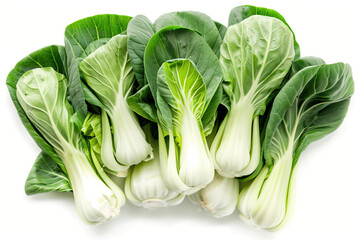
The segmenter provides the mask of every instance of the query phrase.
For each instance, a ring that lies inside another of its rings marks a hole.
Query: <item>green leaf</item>
[[[69,180],[65,173],[61,169],[57,163],[48,155],[44,152],[41,152],[38,156],[27,178],[25,185],[25,191],[27,195],[32,195],[40,193],[51,192],[51,191],[68,192],[72,191]]]
[[[222,44],[220,62],[223,70],[224,78],[224,89],[229,96],[232,104],[242,101],[250,101],[254,111],[255,116],[263,114],[266,107],[265,103],[271,92],[275,90],[281,83],[291,65],[294,56],[293,39],[291,32],[283,23],[275,18],[260,16],[253,16],[243,21],[229,27]]]
[[[223,89],[221,84],[220,84],[216,92],[208,105],[207,109],[206,110],[202,117],[202,123],[204,127],[204,130],[205,136],[209,135],[212,131],[217,116],[217,112],[219,105],[223,99]]]
[[[228,28],[219,22],[215,21],[214,22],[218,30],[222,40],[223,39],[224,39],[225,34],[226,34],[227,29]]]
[[[127,36],[123,35],[118,35],[109,40],[107,44],[97,49],[97,51],[83,60],[80,64],[80,68],[88,85],[96,95],[109,115],[113,115],[113,111],[116,106],[119,97],[126,99],[129,92],[131,92],[134,81],[134,74],[127,51]]]
[[[110,39],[111,38],[103,38],[96,40],[88,45],[85,50],[82,54],[80,58],[80,59],[84,59],[100,47],[106,44]]]
[[[168,114],[169,116],[163,118],[167,121],[167,126],[171,126],[180,143],[181,141],[181,137],[182,125],[184,121],[183,118],[187,113],[191,113],[200,124],[204,111],[206,94],[206,89],[205,84],[200,74],[193,63],[189,60],[185,59],[178,59],[180,60],[166,61],[159,70],[158,77],[158,87],[157,91],[159,96],[170,106],[171,112],[168,111],[169,107],[163,108],[163,104],[159,104],[159,109],[163,116]]]
[[[18,100],[31,122],[46,140],[55,150],[60,157],[64,156],[66,151],[64,148],[65,142],[74,146],[79,147],[82,145],[79,132],[73,123],[70,119],[74,112],[72,107],[66,99],[68,85],[65,76],[55,71],[53,68],[48,67],[46,68],[39,68],[28,71],[22,75],[18,82],[16,94]]]
[[[242,21],[251,16],[255,15],[259,15],[273,17],[278,19],[282,21],[291,31],[293,33],[294,41],[295,59],[296,59],[300,58],[300,47],[296,40],[294,32],[292,30],[289,25],[281,14],[274,10],[266,8],[259,7],[248,5],[241,5],[243,6],[239,6],[232,9],[229,16],[229,26],[236,24]]]
[[[127,98],[127,102],[132,111],[133,111],[144,118],[149,120],[153,122],[157,122],[157,114],[155,106],[154,100],[152,97],[149,85],[147,84],[133,95]]]
[[[33,69],[45,67],[51,67],[58,72],[67,75],[65,64],[66,60],[65,49],[63,46],[57,46],[53,45],[38,50],[30,54],[17,63],[15,67],[11,71],[8,76],[6,82],[11,98],[15,106],[19,116],[23,124],[33,139],[34,139],[38,146],[58,164],[64,172],[67,172],[62,162],[48,142],[44,140],[39,132],[30,121],[28,117],[22,108],[18,100],[16,95],[17,85],[18,81],[23,74],[28,71]]]
[[[174,59],[183,58],[191,60],[195,65],[202,77],[206,87],[206,103],[205,108],[208,112],[203,116],[211,116],[215,114],[217,106],[220,101],[220,99],[216,102],[211,102],[222,81],[222,74],[218,59],[211,49],[202,37],[192,30],[174,26],[176,27],[167,27],[156,33],[150,40],[146,48],[144,61],[145,65],[145,74],[148,81],[153,96],[156,100],[157,82],[157,78],[158,70],[164,62]],[[211,108],[208,108],[211,103]]]
[[[144,55],[146,46],[151,37],[155,34],[155,30],[153,24],[146,16],[142,15],[138,15],[131,19],[128,25],[127,35],[128,37],[128,50],[129,54],[136,78],[140,85],[142,88],[147,82],[144,76]]]
[[[275,90],[271,93],[266,102],[266,110],[264,114],[260,117],[260,124],[261,128],[260,129],[263,136],[265,133],[266,123],[268,119],[274,98],[282,88],[288,81],[289,79],[299,71],[306,67],[319,65],[324,64],[326,64],[324,60],[320,58],[311,56],[307,56],[309,57],[303,57],[294,61],[293,62],[290,69],[287,74],[280,86]]]
[[[317,57],[309,56],[307,57],[305,57],[298,59],[292,63],[291,69],[290,69],[288,78],[290,79],[293,76],[298,72],[304,68],[307,67],[312,66],[325,64],[325,61],[322,59]]]
[[[81,82],[81,86],[84,94],[84,97],[86,101],[87,102],[98,107],[103,108],[104,106],[96,96],[88,87],[84,82]]]
[[[97,15],[79,20],[67,26],[65,30],[65,45],[67,57],[67,67],[69,71],[69,94],[70,100],[75,110],[82,120],[84,120],[87,114],[87,107],[83,90],[80,79],[81,77],[79,70],[79,63],[86,54],[85,51],[90,52],[101,43],[114,36],[120,34],[126,30],[131,17],[127,16],[111,14],[105,14],[103,15]],[[95,42],[99,41],[95,44],[91,45],[91,43]],[[106,40],[99,40],[104,39]]]
[[[307,67],[295,74],[283,88],[275,98],[266,130],[264,145],[264,155],[267,165],[271,165],[275,161],[287,151],[290,151],[292,154],[294,167],[302,151],[312,142],[328,134],[336,129],[341,123],[346,114],[350,99],[354,91],[354,83],[352,78],[351,69],[348,64],[338,63],[328,65],[324,64],[315,66]]]
[[[102,135],[101,120],[101,116],[97,114],[91,113],[89,113],[86,118],[83,124],[83,126],[81,130],[85,136],[89,137],[90,146],[95,153],[100,154],[101,154]]]
[[[154,24],[155,26],[156,32],[166,27],[171,26],[178,26],[190,29],[200,34],[204,39],[213,51],[217,57],[218,55],[219,57],[221,41],[221,37],[217,27],[211,18],[205,14],[200,12],[186,11],[181,12],[175,12],[167,13],[162,15],[156,20]]]

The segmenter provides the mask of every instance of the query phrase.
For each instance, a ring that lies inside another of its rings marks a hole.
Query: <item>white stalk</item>
[[[109,220],[119,214],[121,205],[118,201],[119,200],[117,196],[97,175],[84,154],[75,148],[63,143],[64,150],[64,154],[61,158],[66,168],[74,196],[76,206],[78,213],[83,220],[90,223],[101,223]]]
[[[188,195],[193,193],[204,187],[211,182],[214,176],[214,167],[212,159],[207,145],[204,137],[199,129],[199,125],[193,113],[187,108],[185,108],[184,112],[181,135],[180,165],[179,174],[181,180],[185,184],[191,188],[183,193]]]
[[[130,170],[129,174],[126,179],[125,186],[125,192],[128,199],[131,203],[137,206],[142,207],[149,209],[155,209],[157,208],[171,206],[180,204],[184,198],[184,195],[175,192],[168,189],[163,180],[161,175],[160,168],[159,160],[155,155],[155,159],[147,162],[143,162],[135,166]]]
[[[113,115],[111,116],[113,129],[114,143],[114,148],[117,161],[122,164],[128,166],[137,164],[143,161],[149,160],[153,158],[151,145],[146,141],[144,132],[141,128],[137,119],[133,112],[130,110],[124,99],[118,100],[112,112]]]
[[[174,136],[172,132],[170,132],[168,137],[169,141],[168,146],[167,146],[163,132],[159,125],[158,127],[159,149],[160,168],[162,177],[163,177],[164,181],[168,188],[181,194],[191,188],[184,184],[180,178],[178,172],[177,168],[176,145],[174,140]]]
[[[238,199],[239,191],[239,181],[234,178],[226,178],[219,175],[215,174],[213,181],[204,188],[197,192],[189,196],[189,199],[195,204],[199,205],[201,208],[206,210],[215,217],[220,218],[230,215],[235,210]]]
[[[271,170],[268,166],[265,166],[260,173],[249,186],[245,187],[240,193],[238,205],[242,218],[259,228],[270,230],[276,229],[284,221],[288,211],[292,211],[293,205],[293,199],[295,179],[296,178],[291,176],[293,172],[292,167],[292,147],[290,146],[280,159],[276,160]]]
[[[260,138],[258,117],[253,118],[253,108],[249,99],[244,97],[244,100],[240,100],[237,104],[234,104],[221,125],[213,143],[211,147],[211,151],[215,159],[215,167],[219,174],[225,177],[239,177],[251,174],[256,168],[259,162],[260,156]]]
[[[111,172],[113,174],[120,177],[124,177],[128,174],[127,173],[129,166],[127,166],[123,165],[116,161],[114,154],[113,142],[112,137],[109,121],[107,114],[103,109],[101,114],[102,134],[101,155],[101,159],[103,163]]]

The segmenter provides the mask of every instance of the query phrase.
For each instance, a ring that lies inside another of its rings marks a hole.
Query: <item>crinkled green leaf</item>
[[[23,108],[31,122],[46,140],[55,150],[58,155],[64,154],[65,150],[64,147],[66,143],[79,148],[83,145],[82,144],[79,130],[75,128],[75,124],[70,120],[74,112],[72,107],[66,99],[68,85],[65,76],[55,71],[53,68],[48,67],[46,68],[39,68],[28,71],[21,76],[17,85],[16,96],[22,108]]]
[[[336,129],[342,122],[346,114],[350,99],[354,91],[354,83],[352,78],[351,67],[347,64],[338,63],[334,64],[326,64],[307,67],[295,74],[281,90],[275,98],[266,130],[264,145],[264,154],[267,164],[269,165],[287,151],[289,147],[292,147],[294,165],[295,165],[302,151],[312,142],[328,134]]]
[[[84,59],[100,47],[106,44],[110,39],[111,38],[103,38],[96,40],[88,45],[85,50],[82,54],[80,58],[80,59]]]
[[[229,27],[222,44],[220,62],[223,70],[224,78],[224,90],[229,96],[232,104],[236,103],[245,98],[251,99],[251,104],[254,110],[255,116],[263,114],[266,107],[265,103],[271,92],[275,90],[281,83],[291,65],[294,56],[293,41],[293,36],[287,26],[277,19],[263,16],[253,16],[243,21]]]
[[[81,130],[84,135],[89,138],[90,146],[94,152],[100,155],[101,153],[102,135],[101,120],[101,116],[97,114],[91,113],[89,113],[84,121],[83,126]]]
[[[289,25],[281,14],[274,10],[266,8],[253,6],[249,5],[241,5],[243,6],[239,6],[232,9],[229,15],[229,26],[236,24],[251,16],[255,15],[259,15],[272,17],[276,18],[280,20],[292,31],[294,39],[295,60],[296,59],[300,58],[300,47],[296,40],[294,32],[292,30]]]
[[[99,48],[92,54],[83,60],[80,64],[80,69],[85,76],[86,82],[98,98],[103,105],[105,110],[111,115],[118,101],[119,96],[125,99],[131,91],[134,81],[134,74],[127,51],[127,36],[123,35],[118,35],[109,40],[107,44]]]

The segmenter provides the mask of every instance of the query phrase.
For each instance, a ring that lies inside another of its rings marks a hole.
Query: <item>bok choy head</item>
[[[186,194],[191,194],[210,183],[214,175],[214,166],[204,137],[213,127],[217,109],[221,99],[222,90],[220,85],[222,78],[220,65],[217,57],[204,39],[194,31],[176,26],[170,26],[159,31],[152,37],[146,47],[144,62],[146,79],[158,110],[157,114],[159,129],[160,166],[164,180],[169,189]]]
[[[92,223],[97,223],[106,221],[119,214],[120,208],[124,203],[125,199],[121,190],[114,191],[100,178],[92,165],[97,162],[91,162],[90,158],[87,154],[87,150],[84,138],[82,136],[71,119],[74,112],[72,107],[67,100],[67,90],[68,84],[65,76],[57,72],[52,68],[36,68],[23,74],[18,81],[16,95],[21,106],[30,121],[41,135],[55,151],[60,158],[64,166],[74,194],[75,201],[79,215],[86,221]]]
[[[215,167],[220,175],[228,177],[240,177],[250,175],[258,166],[260,159],[260,141],[259,116],[264,113],[269,96],[275,89],[279,87],[289,69],[294,58],[294,51],[293,34],[283,22],[275,18],[257,15],[247,18],[240,22],[229,27],[225,35],[221,48],[220,57],[220,61],[224,77],[223,87],[229,99],[230,104],[230,108],[212,144],[211,149],[212,154],[215,160]]]
[[[101,121],[102,127],[102,139],[101,154],[102,160],[106,167],[111,170],[120,174],[125,171],[130,166],[138,163],[144,160],[148,160],[152,158],[152,148],[146,140],[144,133],[139,124],[137,117],[130,109],[127,103],[127,99],[133,88],[134,80],[134,73],[127,50],[127,35],[117,35],[112,38],[104,45],[98,48],[79,63],[81,71],[86,82],[101,102],[103,106]]]
[[[210,183],[214,175],[214,170],[213,163],[205,139],[201,119],[205,109],[206,89],[203,79],[192,62],[187,59],[181,59],[165,62],[159,70],[158,77],[157,101],[159,109],[160,126],[159,131],[160,159],[163,161],[162,168],[163,175],[169,187],[186,194],[196,191]],[[164,138],[165,132],[168,137]]]
[[[265,138],[263,147],[266,164],[257,177],[242,190],[239,198],[238,207],[243,218],[260,228],[271,230],[277,230],[283,227],[291,218],[294,206],[295,178],[298,160],[302,151],[312,142],[319,139],[337,129],[345,117],[351,97],[354,91],[354,83],[352,78],[351,69],[348,64],[338,63],[334,64],[324,64],[306,67],[295,74],[282,88],[274,100],[266,128]],[[301,62],[297,67],[301,67]]]

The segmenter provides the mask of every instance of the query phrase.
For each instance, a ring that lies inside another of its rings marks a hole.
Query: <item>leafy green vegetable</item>
[[[117,35],[109,40],[106,44],[100,47],[94,52],[84,59],[80,64],[80,68],[86,82],[101,102],[104,110],[102,114],[102,160],[106,167],[115,172],[123,172],[130,166],[138,163],[144,160],[148,160],[152,158],[152,147],[145,141],[145,136],[134,113],[130,109],[127,103],[127,98],[132,90],[134,82],[134,74],[127,50],[127,35]],[[113,136],[111,133],[111,126],[113,130]],[[116,159],[112,156],[114,151]]]
[[[254,15],[259,15],[273,17],[278,19],[284,23],[291,31],[293,33],[294,43],[295,57],[293,58],[297,59],[300,58],[300,47],[296,40],[295,35],[294,33],[285,19],[281,14],[274,10],[266,8],[253,6],[249,5],[241,5],[243,6],[239,6],[232,9],[229,15],[229,26],[236,24]]]
[[[32,195],[40,193],[55,191],[63,192],[67,192],[72,191],[68,177],[64,173],[56,162],[51,158],[44,152],[41,152],[38,156],[32,168],[26,181],[25,187],[25,191],[27,195]]]
[[[19,79],[24,73],[28,71],[36,68],[47,67],[51,67],[62,74],[67,75],[65,64],[66,61],[65,48],[61,46],[52,45],[38,50],[30,54],[17,63],[15,67],[11,71],[8,76],[6,82],[11,98],[15,106],[19,116],[23,124],[31,136],[35,141],[40,148],[52,159],[58,164],[64,173],[66,173],[66,170],[62,162],[53,149],[42,137],[33,125],[22,108],[17,98],[16,93],[17,88],[16,86]],[[28,189],[30,186],[28,183]]]
[[[133,66],[136,78],[140,85],[142,87],[147,84],[144,74],[144,57],[146,46],[153,35],[164,28],[171,26],[176,26],[190,29],[200,34],[218,57],[219,55],[221,40],[222,39],[220,34],[226,32],[226,27],[217,22],[213,22],[207,15],[199,12],[186,11],[182,12],[174,12],[163,14],[156,20],[154,24],[146,17],[143,15],[139,15],[133,18],[129,23],[127,32],[128,38],[128,50]]]
[[[83,220],[92,223],[96,223],[105,221],[117,215],[125,201],[123,193],[114,184],[115,189],[110,188],[108,182],[104,183],[104,179],[100,179],[97,174],[88,158],[87,146],[79,131],[71,120],[74,111],[72,107],[66,99],[68,85],[65,76],[55,71],[53,68],[48,67],[46,68],[36,68],[26,72],[20,77],[16,86],[16,96],[20,104],[28,118],[37,130],[53,149],[61,160],[66,170],[74,195],[75,201],[79,214]]]
[[[157,121],[153,118],[153,114],[156,110],[152,96],[148,90],[149,85],[147,85],[149,80],[144,75],[145,50],[150,40],[156,32],[162,32],[163,28],[168,29],[176,29],[181,27],[194,31],[200,35],[218,57],[221,40],[220,29],[223,34],[227,27],[225,27],[215,23],[206,15],[202,13],[189,11],[185,11],[183,12],[174,12],[165,14],[161,16],[152,24],[149,19],[142,15],[137,16],[130,21],[128,28],[128,50],[134,69],[135,74],[140,86],[146,88],[140,90],[142,93],[136,96],[131,96],[128,100],[132,99],[129,105],[131,109],[141,116],[151,121]],[[203,120],[205,125],[214,121],[214,117],[217,105],[221,98],[221,90],[219,86],[216,93],[216,98],[213,98],[214,108],[203,116],[205,116]],[[173,54],[168,56],[169,58],[164,60],[158,64],[157,69],[161,66],[162,62],[168,60],[178,58],[186,58],[182,51],[177,55]],[[179,44],[183,43],[189,47],[189,39],[179,39]],[[154,70],[152,78],[156,79],[157,70]],[[162,35],[157,33],[154,37],[155,39]],[[206,129],[206,133],[212,130],[210,129]],[[150,48],[156,47],[153,43]],[[174,47],[181,49],[180,45]],[[166,44],[171,44],[171,42],[167,42]],[[202,40],[201,44],[204,44]],[[211,91],[209,93],[213,94]]]
[[[297,163],[301,153],[312,142],[321,138],[337,129],[345,117],[351,97],[354,91],[354,85],[350,66],[342,63],[325,64],[306,67],[294,75],[275,98],[267,125],[264,143],[264,155],[266,164],[256,179],[241,191],[238,206],[243,218],[249,220],[259,227],[270,230],[277,230],[283,227],[291,218],[294,206],[295,182]]]
[[[206,111],[202,120],[204,126],[206,126],[212,119],[216,111],[221,99],[221,94],[216,94],[220,89],[219,85],[222,79],[221,69],[217,58],[203,38],[195,32],[188,29],[177,27],[167,27],[156,33],[150,40],[146,48],[144,61],[145,67],[145,74],[149,84],[154,99],[156,99],[157,83],[157,77],[158,71],[162,64],[168,60],[183,58],[190,59],[195,65],[204,80],[206,89],[206,103],[205,107]],[[211,105],[209,100],[213,100]],[[198,46],[195,49],[194,46]]]
[[[191,194],[204,187],[213,180],[214,172],[214,166],[205,139],[201,119],[205,110],[206,102],[206,86],[204,80],[195,66],[189,59],[180,59],[164,62],[159,70],[157,85],[157,105],[159,110],[158,115],[160,122],[159,134],[160,162],[163,177],[168,187],[172,190],[186,194]]]
[[[146,208],[156,208],[180,204],[186,195],[195,203],[217,217],[229,216],[237,206],[243,219],[258,227],[272,231],[282,228],[291,218],[293,211],[297,163],[302,151],[312,142],[334,131],[344,119],[354,88],[350,66],[342,63],[328,64],[318,57],[300,58],[300,48],[294,33],[282,15],[272,9],[244,5],[231,9],[228,28],[203,13],[192,11],[171,12],[162,15],[152,23],[144,14],[133,17],[111,14],[97,15],[82,19],[67,26],[65,30],[65,46],[49,46],[32,53],[20,61],[9,74],[6,83],[20,119],[41,150],[26,180],[25,191],[27,195],[53,191],[73,192],[78,214],[88,223],[102,223],[118,215],[125,202],[125,195],[119,187],[118,177],[124,177],[126,198],[135,205]]]
[[[254,172],[260,161],[260,141],[259,116],[263,114],[266,108],[267,99],[274,90],[279,87],[290,67],[294,57],[293,40],[292,34],[288,28],[279,19],[263,16],[252,16],[239,23],[229,27],[224,39],[221,50],[220,62],[223,70],[224,78],[224,82],[223,87],[230,100],[230,110],[222,123],[211,147],[212,154],[215,159],[215,167],[220,175],[227,177],[239,177],[246,176]]]
[[[69,70],[69,94],[70,100],[75,109],[76,117],[80,120],[81,125],[84,120],[87,114],[87,106],[85,100],[84,93],[86,86],[81,84],[81,78],[79,70],[79,62],[86,56],[110,38],[123,32],[127,29],[128,22],[132,19],[128,16],[109,14],[105,14],[103,15],[97,15],[79,20],[67,26],[65,30],[65,44],[67,59],[67,67]],[[77,126],[81,129],[81,126]]]

